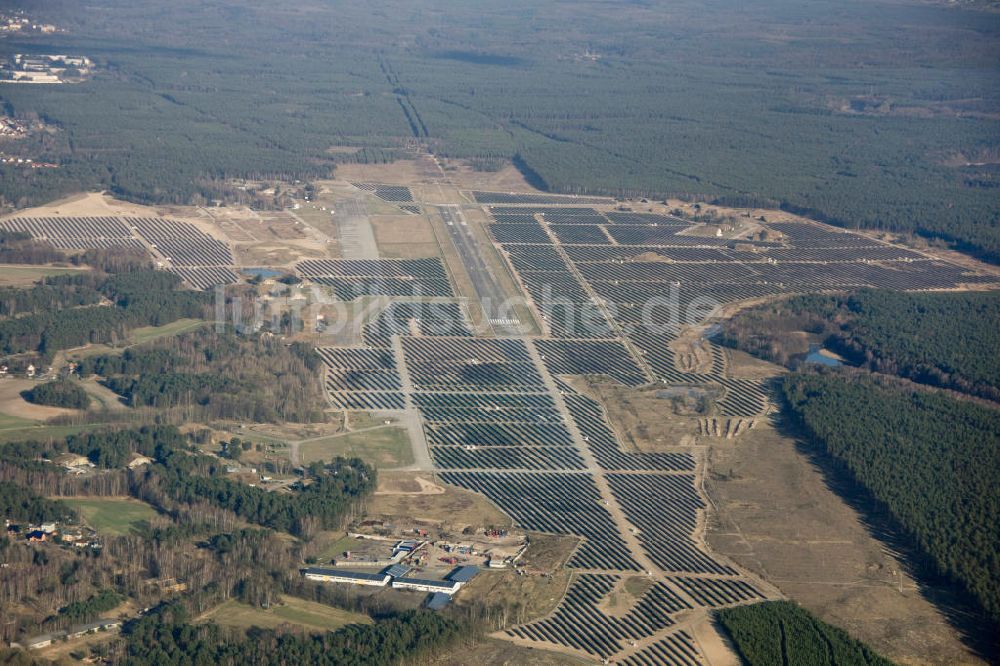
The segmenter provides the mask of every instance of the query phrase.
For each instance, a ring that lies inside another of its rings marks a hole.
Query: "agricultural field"
[[[389,469],[409,466],[413,461],[410,443],[405,429],[389,426],[382,426],[344,434],[298,442],[299,459],[304,465],[316,461],[329,461],[337,456],[361,458],[379,469]]]
[[[78,511],[88,525],[101,534],[120,536],[131,534],[142,522],[156,516],[157,512],[149,505],[139,501],[114,497],[104,498],[92,497],[84,498],[67,498],[65,502]]]
[[[277,603],[266,609],[257,608],[234,600],[228,601],[203,614],[196,619],[198,623],[212,622],[223,626],[247,629],[251,627],[272,628],[285,624],[301,627],[310,632],[320,632],[333,631],[347,624],[368,624],[372,622],[368,616],[343,610],[326,605],[286,595],[281,597]]]
[[[66,267],[48,266],[4,265],[0,265],[0,286],[28,286],[46,277],[77,273],[87,269]]]

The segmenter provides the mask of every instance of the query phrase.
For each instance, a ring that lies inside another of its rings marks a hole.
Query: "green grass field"
[[[0,444],[17,441],[38,440],[58,439],[90,429],[100,428],[107,424],[61,425],[57,426],[39,425],[27,420],[0,414]]]
[[[8,414],[0,413],[0,431],[30,427],[34,422],[30,420]]]
[[[210,323],[202,319],[184,318],[162,326],[153,326],[137,328],[131,331],[129,335],[129,341],[133,344],[142,344],[165,337],[177,335],[195,330]]]
[[[0,265],[0,286],[27,286],[45,277],[62,274],[83,272],[89,269],[65,267],[20,265],[6,265]]]
[[[303,442],[299,449],[301,461],[305,463],[316,461],[327,461],[337,456],[356,456],[380,468],[393,468],[406,466],[414,463],[408,435],[405,429],[392,426],[386,426],[364,431],[339,435]]]
[[[286,623],[300,626],[308,630],[319,631],[331,631],[348,624],[371,623],[367,616],[347,611],[289,596],[281,596],[281,604],[265,609],[253,607],[234,600],[227,601],[204,614],[197,621],[201,623],[214,622],[220,625],[241,628],[249,628],[255,626],[263,628],[273,628]]]
[[[64,501],[77,510],[88,524],[100,533],[119,536],[129,534],[142,521],[147,520],[157,515],[155,510],[149,505],[136,500],[121,498],[69,498]]]

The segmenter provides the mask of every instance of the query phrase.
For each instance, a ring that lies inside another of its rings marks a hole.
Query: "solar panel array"
[[[454,295],[441,259],[435,259],[307,260],[299,262],[296,267],[299,274],[315,283],[331,287],[339,300],[349,301],[365,296],[384,296],[410,298],[449,297]]]
[[[542,641],[567,645],[592,656],[608,659],[623,649],[631,642],[645,639],[675,624],[670,615],[691,608],[690,604],[662,583],[654,583],[637,601],[633,608],[623,615],[613,615],[602,611],[601,606],[621,581],[621,576],[605,574],[580,574],[572,583],[564,599],[550,616],[542,620],[515,627],[507,632],[509,636],[538,642]]]
[[[151,246],[165,259],[167,270],[175,273],[195,288],[206,289],[218,284],[232,284],[241,279],[231,268],[235,260],[227,244],[198,229],[195,225],[167,218],[138,217],[94,216],[90,217],[21,217],[0,221],[0,229],[26,232],[61,249],[76,250],[90,249],[129,248],[145,251]]]
[[[408,187],[404,186],[375,183],[351,183],[356,187],[364,191],[370,192],[377,198],[387,202],[396,203],[406,203],[414,201],[412,193]]]
[[[579,655],[630,664],[702,663],[694,639],[677,625],[676,614],[765,599],[764,587],[724,558],[708,551],[698,536],[707,503],[697,484],[698,460],[691,448],[641,453],[624,450],[601,403],[573,388],[566,375],[604,375],[628,386],[661,383],[712,387],[722,416],[753,418],[768,409],[767,388],[759,381],[730,377],[727,351],[706,341],[697,364],[679,357],[675,347],[682,324],[704,322],[711,309],[698,306],[772,295],[863,284],[928,288],[981,279],[954,266],[852,234],[799,223],[778,227],[764,240],[734,241],[689,234],[690,222],[671,216],[593,210],[583,198],[565,206],[566,199],[478,192],[477,201],[493,203],[490,232],[543,318],[547,335],[537,339],[476,339],[461,307],[443,302],[436,311],[397,301],[364,327],[365,350],[324,351],[331,400],[349,410],[402,405],[419,411],[430,455],[443,482],[483,494],[526,529],[582,538],[567,564],[577,573],[566,597],[548,617],[508,629],[510,639],[576,651]],[[399,283],[448,281],[438,260],[318,261],[300,262],[301,274],[344,290],[351,281],[390,286],[378,292],[392,296]],[[649,569],[649,587],[620,612],[608,611],[609,600],[626,578]],[[662,307],[647,308],[651,295],[662,299]]]

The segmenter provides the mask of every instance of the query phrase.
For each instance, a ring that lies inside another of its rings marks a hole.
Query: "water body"
[[[269,268],[246,268],[241,269],[241,273],[249,277],[258,277],[262,279],[277,277],[283,275],[282,271]]]
[[[803,359],[805,363],[809,363],[822,365],[830,367],[835,367],[843,365],[843,361],[839,359],[828,356],[821,353],[823,349],[821,345],[815,344],[810,346],[809,350]]]

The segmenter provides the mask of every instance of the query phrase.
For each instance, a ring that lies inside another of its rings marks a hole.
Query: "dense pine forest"
[[[349,625],[335,632],[317,636],[282,635],[272,631],[257,630],[252,637],[236,636],[214,625],[199,627],[173,622],[169,613],[135,622],[126,628],[126,652],[116,663],[138,664],[245,663],[265,666],[289,664],[391,666],[405,661],[410,662],[431,656],[435,653],[462,640],[464,627],[458,623],[435,613],[424,611],[407,611],[381,620],[371,625]]]
[[[81,376],[99,375],[109,388],[123,396],[130,406],[168,408],[184,405],[196,405],[206,418],[223,418],[265,422],[286,421],[313,422],[325,420],[319,358],[308,345],[298,343],[289,345],[271,335],[240,336],[234,333],[203,329],[198,331],[127,349],[124,353],[93,356],[83,360],[78,370]]]
[[[775,601],[724,609],[717,612],[718,619],[735,644],[743,662],[749,666],[783,666],[789,664],[808,664],[812,666],[891,666],[891,662],[875,653],[864,644],[852,638],[842,630],[821,621],[799,606],[791,602]]]
[[[41,405],[67,408],[72,409],[86,409],[90,402],[89,396],[79,383],[72,380],[57,380],[36,385],[31,389],[24,392],[23,397],[30,402]]]
[[[1000,341],[996,327],[1000,319],[1000,292],[941,293],[905,293],[881,290],[864,290],[844,295],[816,295],[800,296],[752,308],[723,323],[720,342],[775,362],[795,367],[809,347],[809,341],[802,333],[808,333],[851,362],[877,372],[902,376],[914,381],[951,389],[994,400],[1000,400]]]
[[[962,585],[995,620],[1000,620],[1000,533],[1000,493],[996,481],[1000,476],[1000,411],[928,389],[915,390],[895,380],[881,380],[868,374],[827,372],[792,374],[784,382],[784,397],[791,417],[836,460],[885,508],[941,573]]]
[[[208,316],[212,295],[180,289],[181,279],[176,275],[162,271],[142,270],[110,276],[100,274],[50,281],[28,292],[29,296],[18,299],[8,309],[22,307],[29,313],[22,316],[8,316],[0,318],[0,354],[17,354],[33,352],[50,359],[55,352],[90,343],[114,344],[125,340],[129,330],[145,326],[159,326],[182,318]],[[78,307],[60,308],[50,307],[54,302],[67,301],[86,301]],[[96,301],[105,301],[112,307],[105,307]]]
[[[562,192],[684,196],[804,211],[835,223],[931,236],[995,261],[1000,259],[996,161],[996,75],[1000,15],[928,4],[824,0],[805,4],[780,1],[742,8],[720,0],[638,3],[527,2],[490,7],[457,1],[291,4],[226,0],[172,3],[111,1],[92,6],[47,0],[33,5],[33,12],[68,29],[66,34],[9,38],[1,47],[12,52],[87,53],[98,65],[94,78],[80,84],[56,86],[6,85],[0,97],[14,117],[43,120],[52,130],[20,141],[11,151],[60,166],[38,170],[0,165],[0,192],[9,206],[23,206],[83,188],[99,188],[141,202],[199,202],[239,195],[231,179],[305,179],[326,176],[342,160],[381,161],[401,155],[407,142],[417,141],[440,155],[466,158],[485,170],[513,161],[542,186]]]

